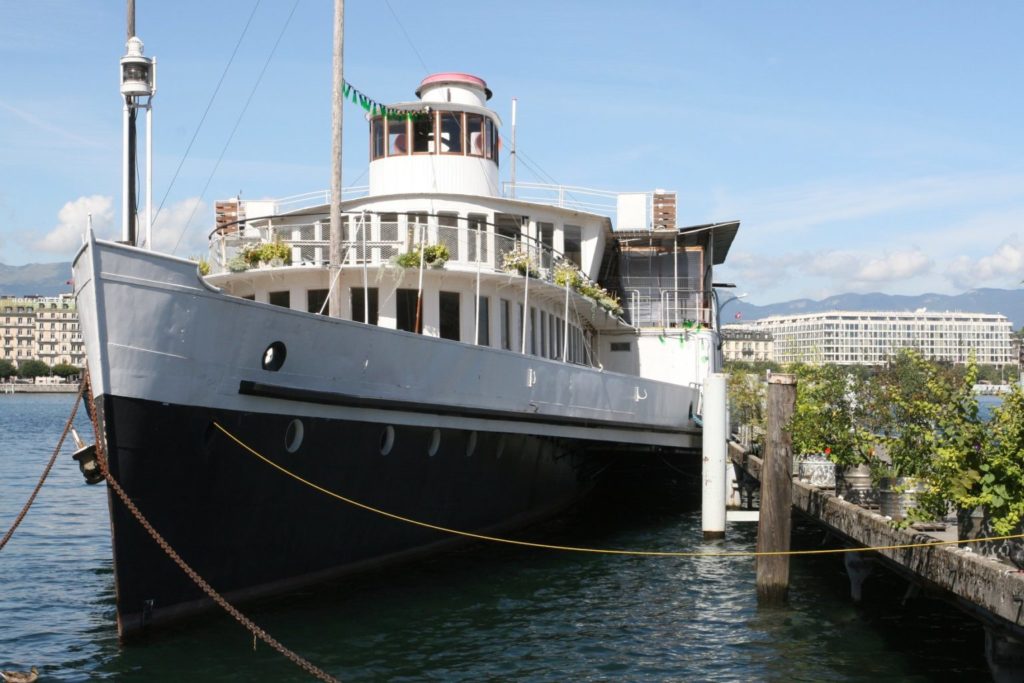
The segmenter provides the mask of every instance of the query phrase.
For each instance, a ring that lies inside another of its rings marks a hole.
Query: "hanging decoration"
[[[381,104],[364,94],[346,81],[343,81],[342,94],[344,99],[350,99],[352,103],[360,106],[361,108],[372,116],[384,116],[395,119],[400,118],[413,119],[425,115],[425,112],[397,109]]]

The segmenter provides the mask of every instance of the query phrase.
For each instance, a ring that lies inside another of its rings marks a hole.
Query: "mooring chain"
[[[202,591],[246,628],[255,636],[311,675],[323,681],[339,683],[337,679],[305,659],[282,644],[233,606],[189,565],[180,556],[151,524],[130,498],[110,472],[105,454],[96,410],[92,403],[91,383],[86,372],[84,383],[88,399],[93,408],[90,412],[96,445],[97,459],[102,473],[108,484],[125,506],[159,546]]]
[[[35,488],[11,526],[0,541],[0,551],[4,548],[26,515],[36,498],[54,465],[68,434],[72,427],[83,394],[83,390],[86,385],[84,378],[80,385],[73,409],[65,425],[59,440]]]

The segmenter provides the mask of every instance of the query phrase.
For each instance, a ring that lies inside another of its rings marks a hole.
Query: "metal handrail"
[[[359,265],[378,266],[392,265],[400,256],[424,247],[443,245],[448,251],[447,266],[470,271],[478,269],[485,273],[505,273],[521,277],[528,271],[532,278],[554,284],[556,267],[566,261],[560,253],[527,235],[508,236],[472,227],[466,217],[455,217],[457,225],[441,225],[439,220],[428,219],[426,223],[415,221],[382,222],[367,214],[364,223],[360,214],[347,214],[342,243],[343,266]],[[330,247],[328,221],[321,220],[309,223],[277,225],[247,226],[243,231],[214,233],[210,240],[209,262],[213,276],[236,269],[249,270],[250,266],[243,266],[238,260],[246,247],[279,241],[291,249],[291,265],[327,267]]]

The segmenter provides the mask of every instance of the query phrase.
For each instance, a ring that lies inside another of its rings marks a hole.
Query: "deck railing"
[[[444,266],[450,269],[522,276],[529,272],[531,278],[555,284],[560,264],[569,263],[561,254],[525,234],[502,234],[493,227],[461,217],[443,216],[421,220],[380,221],[375,216],[350,214],[343,217],[342,266],[400,266],[400,260],[413,267],[419,265],[416,256],[423,249],[425,268],[441,265],[428,258],[443,246]],[[216,233],[211,237],[209,259],[212,274],[289,265],[326,267],[330,261],[329,221],[319,220],[309,223],[248,225],[236,230]],[[622,303],[624,319],[637,328],[662,328],[687,327],[695,323],[707,326],[713,325],[713,315],[699,287],[699,280],[678,278],[678,288],[643,282],[643,278],[630,278]],[[291,258],[277,263],[257,263],[244,256],[255,248],[278,241],[287,247]],[[610,310],[617,310],[605,299],[603,305]]]
[[[469,222],[467,218],[440,217],[456,224],[442,224],[438,220],[393,222],[376,220],[369,216],[347,215],[343,223],[342,262],[343,266],[376,266],[395,265],[402,255],[416,253],[422,248],[428,257],[433,250],[427,248],[442,246],[447,254],[445,267],[525,275],[527,269],[533,278],[553,282],[556,265],[566,260],[559,253],[527,235],[505,235],[488,230],[488,226]],[[253,226],[213,234],[210,243],[209,261],[212,274],[271,266],[267,264],[257,264],[245,258],[246,253],[264,244],[280,242],[290,249],[290,265],[328,266],[330,249],[328,220],[309,223]],[[426,259],[426,266],[437,266]]]

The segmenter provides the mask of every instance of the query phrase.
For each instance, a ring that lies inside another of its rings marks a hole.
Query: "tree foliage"
[[[41,360],[32,359],[23,361],[19,364],[18,371],[18,376],[23,379],[30,379],[41,376],[46,376],[50,374],[50,366]]]
[[[11,361],[7,359],[0,359],[0,379],[6,379],[17,374],[17,369]]]
[[[51,368],[52,374],[59,376],[65,379],[81,374],[81,368],[67,363],[58,363]]]

